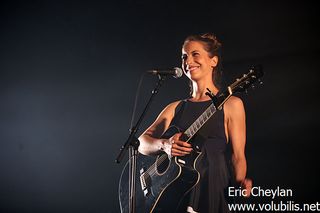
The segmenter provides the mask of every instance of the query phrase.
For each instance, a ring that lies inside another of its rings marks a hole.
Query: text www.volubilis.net
[[[295,212],[299,211],[304,212],[308,211],[312,212],[316,212],[320,211],[320,204],[319,202],[313,203],[307,203],[303,204],[299,203],[295,203],[294,201],[288,201],[282,202],[284,201],[276,202],[272,201],[268,203],[256,203],[258,204],[252,203],[240,203],[228,204],[229,210],[232,212],[237,211],[239,212],[244,211],[242,212],[254,211],[269,212],[267,211],[274,212],[278,212],[276,211],[283,212]]]

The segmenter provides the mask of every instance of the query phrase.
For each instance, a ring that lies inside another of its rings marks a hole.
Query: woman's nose
[[[192,57],[188,57],[185,61],[185,64],[188,65],[192,64],[193,60]]]

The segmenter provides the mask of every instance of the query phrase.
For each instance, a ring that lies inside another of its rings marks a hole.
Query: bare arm
[[[140,144],[139,148],[139,152],[146,155],[150,155],[159,153],[160,150],[163,145],[164,141],[163,139],[160,139],[161,135],[168,129],[170,123],[174,116],[176,106],[177,106],[179,102],[175,102],[170,104],[166,107],[164,109],[159,115],[152,125],[148,128],[145,131],[139,138]]]
[[[180,101],[178,101],[170,104],[161,112],[153,124],[148,128],[145,131],[139,138],[140,144],[139,148],[139,152],[146,155],[150,155],[157,154],[162,151],[164,151],[173,156],[181,156],[187,154],[191,152],[191,145],[185,142],[179,140],[180,133],[176,134],[168,139],[160,139],[161,135],[167,130],[175,114],[175,109]]]
[[[249,191],[251,190],[252,180],[246,179],[247,165],[245,154],[246,134],[245,109],[244,108],[243,103],[240,98],[232,96],[225,104],[225,114],[226,118],[227,134],[231,143],[233,151],[232,154],[232,162],[235,173],[235,178],[237,182],[243,185]]]

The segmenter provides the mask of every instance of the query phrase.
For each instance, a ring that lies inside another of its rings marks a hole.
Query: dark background
[[[0,212],[119,212],[117,192],[119,178],[126,159],[119,165],[113,162],[127,138],[136,91],[140,77],[146,70],[157,68],[165,69],[181,65],[181,45],[185,36],[196,33],[214,32],[222,42],[225,78],[226,84],[245,73],[252,64],[262,64],[265,72],[264,85],[241,95],[246,106],[247,118],[247,144],[248,176],[254,180],[254,185],[266,188],[292,188],[295,195],[287,200],[309,203],[319,201],[319,161],[318,142],[318,79],[319,43],[317,30],[319,26],[316,5],[302,1],[179,1],[175,2],[167,0],[158,1],[134,0],[128,1],[1,1],[0,7]],[[187,96],[189,91],[186,77],[178,79],[169,78],[162,87],[141,127],[139,133],[151,123],[164,106],[173,101]],[[140,114],[157,80],[156,76],[144,76],[136,117]],[[256,203],[258,198],[251,198]],[[266,203],[272,199],[265,198]]]

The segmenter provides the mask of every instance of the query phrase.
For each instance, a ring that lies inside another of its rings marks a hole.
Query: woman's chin
[[[189,78],[190,79],[194,81],[196,81],[200,79],[201,79],[201,77],[200,73],[194,72],[192,73],[190,73]]]

